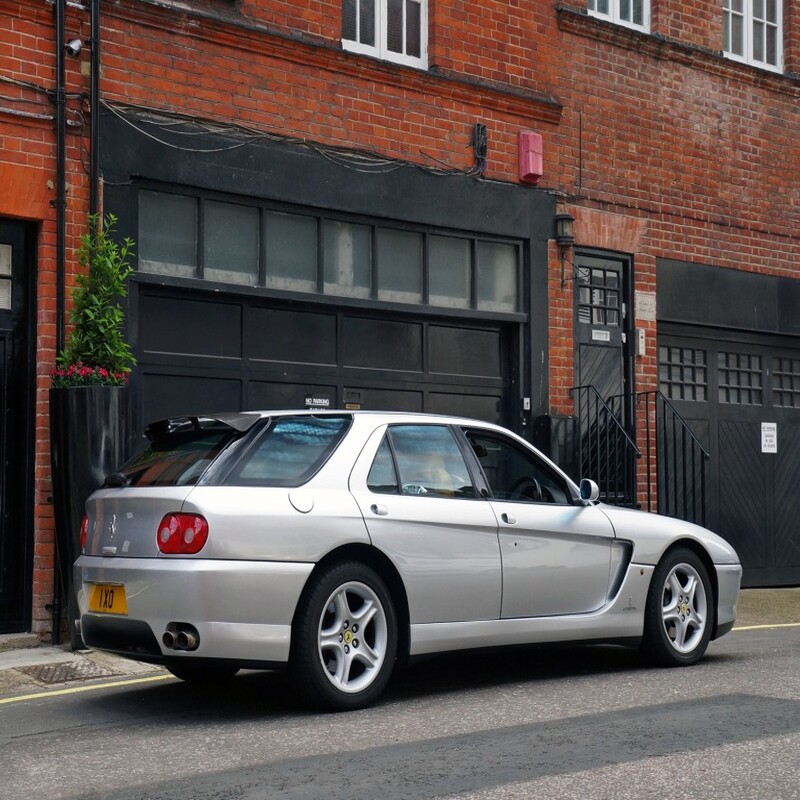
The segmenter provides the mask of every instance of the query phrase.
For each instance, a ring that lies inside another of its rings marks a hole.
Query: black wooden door
[[[626,293],[626,264],[624,260],[608,256],[577,254],[575,259],[576,315],[576,384],[580,386],[593,386],[604,400],[617,398],[627,392],[627,377],[625,365],[627,339],[626,332],[626,312],[629,305]],[[624,418],[624,408],[620,416]]]
[[[28,326],[32,317],[28,305],[32,251],[28,238],[29,231],[24,223],[0,220],[0,632],[16,632],[25,630],[29,614],[26,589],[29,579],[26,556],[29,545],[31,471],[30,465],[31,375]]]
[[[788,345],[795,343],[779,337],[758,337],[730,331],[709,332],[687,329],[684,335],[660,335],[659,339],[660,386],[710,454],[708,526],[723,536],[735,547],[744,567],[744,586],[795,585],[800,581],[800,497],[796,487],[800,450],[800,351]],[[685,463],[675,468],[687,471]]]
[[[602,498],[610,503],[627,505],[636,503],[633,394],[630,382],[631,371],[627,363],[627,323],[629,264],[624,258],[601,254],[578,253],[574,263],[575,291],[576,388],[573,393],[579,434],[577,445],[580,477],[590,477],[599,484]]]

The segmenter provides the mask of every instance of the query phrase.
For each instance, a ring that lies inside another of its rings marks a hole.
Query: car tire
[[[376,700],[384,690],[392,673],[397,651],[397,620],[391,596],[383,580],[373,569],[359,562],[349,561],[332,564],[315,577],[302,598],[295,618],[291,659],[292,676],[300,691],[313,705],[332,710],[348,710],[365,707]]]
[[[714,622],[714,594],[707,570],[699,556],[689,548],[678,548],[668,552],[657,565],[653,575],[646,604],[642,648],[645,657],[653,664],[663,666],[687,666],[698,662],[704,654],[710,640]]]
[[[212,685],[226,682],[232,679],[238,672],[239,668],[234,666],[220,665],[171,665],[166,667],[172,675],[189,684],[202,685]]]

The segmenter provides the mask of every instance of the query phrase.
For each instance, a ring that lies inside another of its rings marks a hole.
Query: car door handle
[[[369,507],[373,514],[380,516],[384,516],[388,515],[388,509],[385,505],[373,504]]]
[[[517,518],[513,515],[506,512],[503,512],[501,516],[502,521],[507,524],[511,525],[516,524]]]

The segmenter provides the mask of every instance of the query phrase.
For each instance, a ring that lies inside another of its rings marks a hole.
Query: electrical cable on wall
[[[322,145],[303,138],[283,136],[250,128],[234,122],[222,123],[163,111],[151,108],[116,103],[103,99],[100,105],[142,135],[162,145],[182,152],[197,153],[215,153],[231,151],[261,141],[268,141],[292,144],[312,150],[330,161],[353,171],[372,174],[382,174],[406,167],[411,167],[431,174],[477,176],[483,172],[480,163],[467,170],[443,166],[439,168],[416,164],[362,150],[354,150]],[[196,147],[184,142],[169,141],[167,135],[173,138],[191,139],[200,136],[213,135],[224,136],[228,139],[241,136],[243,140],[216,147]],[[150,132],[145,127],[158,129],[159,133]],[[428,158],[434,158],[420,149],[422,155]]]

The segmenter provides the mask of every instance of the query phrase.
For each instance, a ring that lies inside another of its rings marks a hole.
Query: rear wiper
[[[130,480],[128,476],[121,472],[115,472],[106,476],[103,484],[103,488],[122,488],[126,487],[130,484]]]

